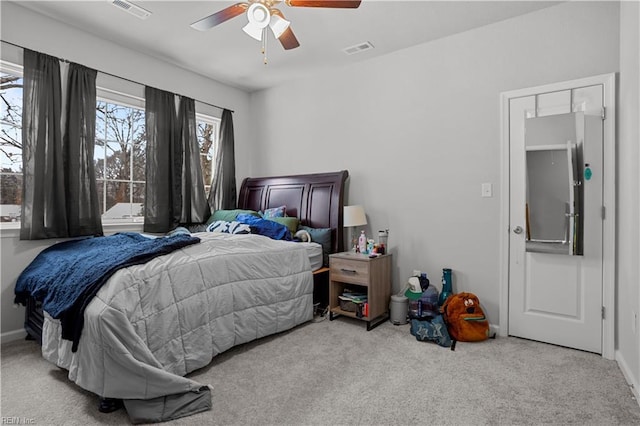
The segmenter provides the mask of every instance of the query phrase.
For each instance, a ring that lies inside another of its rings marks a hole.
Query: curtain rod
[[[123,77],[103,71],[97,70],[96,71],[106,75],[120,79],[125,81],[143,86],[147,86],[148,85],[133,80],[128,78]],[[0,40],[3,43],[5,43],[21,49],[32,49],[17,44],[15,43],[4,40]],[[196,101],[209,106],[223,110],[228,109],[217,105],[202,101],[196,99]],[[71,61],[64,58],[57,57],[58,60],[66,63],[70,63]],[[228,110],[232,113],[236,112],[233,110]]]

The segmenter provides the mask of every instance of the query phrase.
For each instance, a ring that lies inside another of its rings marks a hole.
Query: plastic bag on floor
[[[447,327],[441,314],[430,320],[424,320],[412,319],[410,333],[420,341],[432,341],[443,347],[451,347],[452,341],[447,330]]]

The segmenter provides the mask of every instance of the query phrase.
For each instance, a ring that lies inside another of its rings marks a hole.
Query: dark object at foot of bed
[[[118,410],[123,407],[123,402],[121,399],[109,398],[100,398],[99,403],[99,411],[103,413],[110,413]]]
[[[35,341],[41,345],[42,343],[42,329],[44,320],[44,316],[41,303],[36,301],[33,297],[29,297],[27,300],[24,325],[27,333],[26,339]]]

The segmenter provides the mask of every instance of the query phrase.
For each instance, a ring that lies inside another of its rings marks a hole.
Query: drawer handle
[[[341,271],[346,274],[356,274],[357,272],[356,270],[341,268]]]

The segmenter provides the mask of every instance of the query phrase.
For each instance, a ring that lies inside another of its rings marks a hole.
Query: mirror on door
[[[582,162],[584,123],[584,115],[580,112],[525,119],[526,180],[526,250],[530,252],[538,252],[569,255],[583,255],[582,240],[583,232]]]

